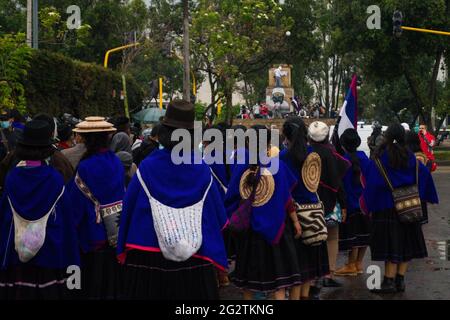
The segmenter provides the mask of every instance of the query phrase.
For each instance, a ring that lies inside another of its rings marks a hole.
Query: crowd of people
[[[252,107],[248,107],[244,105],[240,107],[240,113],[236,116],[240,119],[265,119],[282,118],[286,118],[293,115],[298,116],[302,118],[320,118],[326,116],[326,110],[320,103],[310,104],[306,104],[302,103],[299,97],[295,96],[290,98],[290,107],[291,111],[284,112],[277,112],[276,107],[271,108],[265,103],[261,101],[257,103]],[[335,119],[336,113],[332,111],[330,116]]]
[[[318,299],[321,286],[331,287],[342,286],[336,276],[357,276],[364,272],[364,257],[369,246],[372,260],[385,262],[384,281],[373,292],[379,294],[405,292],[405,277],[409,261],[428,256],[421,224],[426,222],[426,203],[438,203],[438,198],[430,170],[421,162],[401,124],[390,125],[374,149],[371,159],[358,149],[362,141],[355,129],[347,129],[339,139],[344,153],[339,154],[330,142],[330,129],[324,122],[314,121],[308,127],[299,116],[287,117],[281,130],[282,144],[270,145],[272,129],[259,125],[250,128],[217,124],[204,130],[220,130],[224,137],[230,132],[251,130],[267,144],[238,146],[229,151],[223,146],[225,162],[212,164],[174,163],[171,154],[177,143],[171,139],[174,130],[183,129],[193,136],[195,115],[193,104],[179,100],[170,102],[165,117],[151,130],[145,130],[137,137],[131,134],[129,118],[119,118],[109,122],[101,117],[89,117],[75,126],[59,128],[52,117],[42,114],[26,122],[16,114],[3,115],[8,124],[2,122],[5,152],[0,167],[0,299],[151,299],[164,300],[219,299],[219,287],[232,283],[242,290],[244,299],[262,298],[299,300]],[[81,290],[68,290],[68,266],[79,266],[81,271]],[[188,156],[193,157],[199,146],[205,159],[217,156],[208,152],[211,141],[203,141],[200,146],[191,145]],[[339,250],[349,253],[347,265],[338,268],[336,261]],[[279,161],[278,171],[271,170],[273,161]]]

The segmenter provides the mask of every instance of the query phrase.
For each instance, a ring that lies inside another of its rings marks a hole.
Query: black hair
[[[271,131],[266,126],[262,125],[254,125],[247,131],[254,130],[256,133],[257,141],[256,150],[255,150],[257,157],[257,164],[250,164],[249,169],[251,170],[252,174],[249,175],[244,183],[248,186],[255,190],[257,186],[259,178],[257,178],[259,174],[257,171],[260,162],[261,153],[267,154],[267,150],[259,150],[260,144],[261,133],[265,131],[267,139],[266,146],[270,146],[271,136]]]
[[[86,149],[86,151],[83,156],[81,160],[87,159],[88,158],[100,152],[101,149],[105,149],[109,147],[110,137],[110,133],[108,132],[96,132],[94,133],[80,133],[80,134],[83,138]]]
[[[342,146],[348,154],[350,158],[350,161],[352,165],[353,179],[353,184],[357,185],[361,184],[361,166],[359,158],[357,155],[357,148],[361,145],[361,140],[356,130],[352,128],[348,128],[350,129],[345,130],[340,138],[340,142]]]
[[[242,129],[245,134],[248,130],[246,126],[242,125],[235,125],[230,128],[234,131],[241,129],[241,131]],[[234,147],[236,150],[237,146],[237,139],[238,138],[234,137]],[[248,146],[248,140],[246,137],[245,142],[245,147],[247,150]]]
[[[231,169],[229,164],[227,160],[227,156],[226,143],[227,135],[226,130],[231,128],[230,127],[227,123],[223,122],[221,122],[205,130],[205,132],[210,129],[216,129],[220,131],[222,135],[223,143],[222,147],[223,153],[223,159],[225,167],[226,173],[226,177],[227,181],[229,181],[231,177]]]
[[[26,146],[21,144],[17,144],[15,151],[15,155],[17,159],[21,161],[25,160],[34,161],[41,161],[49,158],[54,154],[55,150],[55,149],[52,145],[43,147],[31,146]]]
[[[159,136],[159,131],[161,130],[162,124],[159,123],[157,124],[153,127],[151,132],[150,137],[155,138]]]
[[[303,120],[298,117],[289,117],[283,124],[283,129],[282,135],[290,142],[288,149],[288,155],[291,160],[296,168],[301,168],[307,156],[307,130]]]
[[[396,123],[389,126],[384,135],[385,139],[380,147],[376,152],[376,157],[381,157],[383,152],[387,152],[388,157],[390,166],[395,169],[407,168],[408,165],[409,151],[406,146],[405,135],[405,129],[400,124]]]
[[[166,149],[171,150],[178,144],[183,140],[181,139],[177,141],[172,141],[172,136],[174,132],[178,128],[174,128],[166,125],[161,125],[158,132],[158,140],[161,145]],[[195,149],[194,148],[193,129],[188,130],[188,131],[191,137],[191,150]]]
[[[126,117],[122,116],[121,117],[117,117],[117,118],[113,120],[113,125],[114,123],[116,130],[117,128],[117,133],[122,132],[127,132],[131,127],[130,123],[130,119]]]
[[[69,126],[65,124],[62,124],[58,129],[58,139],[61,141],[69,141],[72,136],[72,128]]]
[[[405,140],[407,148],[412,152],[414,153],[418,152],[422,152],[422,150],[420,144],[420,140],[418,134],[417,134],[412,131],[407,131],[406,134]]]
[[[10,120],[11,118],[15,121],[23,123],[25,122],[25,118],[24,117],[20,112],[19,110],[15,109],[11,109],[9,112],[9,116]]]

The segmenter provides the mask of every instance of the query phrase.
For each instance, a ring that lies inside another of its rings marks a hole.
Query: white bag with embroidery
[[[202,244],[202,217],[204,202],[213,182],[212,178],[201,200],[197,203],[191,206],[183,208],[173,208],[165,205],[152,197],[138,169],[137,175],[142,187],[147,195],[151,207],[153,222],[159,245],[162,253],[165,258],[169,260],[179,262],[188,260],[191,257],[199,250]]]
[[[8,200],[13,214],[13,218],[15,235],[14,239],[15,243],[15,249],[21,262],[25,263],[29,261],[37,254],[44,244],[46,236],[46,228],[49,217],[52,213],[56,214],[55,209],[57,203],[64,193],[65,188],[63,187],[62,191],[49,211],[40,219],[33,221],[27,220],[20,216],[13,206],[9,196]]]

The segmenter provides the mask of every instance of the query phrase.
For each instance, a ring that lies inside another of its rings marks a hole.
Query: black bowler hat
[[[162,119],[162,124],[171,127],[175,128],[190,129],[194,129],[195,114],[195,110],[193,104],[189,102],[182,100],[175,100],[168,104],[166,113],[163,120]]]
[[[29,146],[44,147],[52,145],[54,142],[52,138],[51,138],[53,133],[50,126],[47,122],[39,120],[33,120],[26,123],[23,131],[18,131],[18,138],[17,143],[22,145]]]
[[[352,128],[350,128],[345,130],[343,134],[341,135],[340,140],[341,145],[349,152],[355,152],[357,149],[361,144],[361,139],[358,134],[356,130]]]

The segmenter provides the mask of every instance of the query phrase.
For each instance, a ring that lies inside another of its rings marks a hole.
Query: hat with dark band
[[[17,143],[26,146],[44,147],[52,145],[55,141],[51,138],[52,136],[52,132],[51,128],[47,122],[39,120],[33,120],[26,123],[24,129],[17,132],[18,136]]]
[[[163,120],[162,119],[162,124],[173,128],[190,129],[194,129],[195,113],[194,105],[189,102],[182,100],[174,100],[168,105],[166,113]]]

